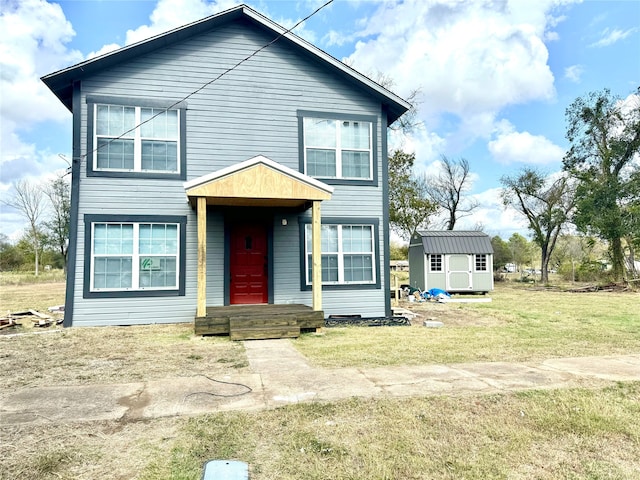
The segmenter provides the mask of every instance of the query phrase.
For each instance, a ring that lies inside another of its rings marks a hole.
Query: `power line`
[[[101,148],[107,146],[111,143],[124,137],[155,118],[165,113],[195,95],[233,71],[246,62],[258,54],[278,41],[284,36],[291,32],[300,25],[311,18],[327,6],[333,2],[333,0],[329,0],[291,27],[285,30],[274,39],[253,52],[239,61],[234,65],[221,73],[218,76],[207,82],[181,99],[175,102],[168,107],[163,109],[157,113],[121,134],[117,137],[112,138],[107,142],[94,148],[93,150],[80,156],[81,160],[86,158],[90,154],[97,152]]]

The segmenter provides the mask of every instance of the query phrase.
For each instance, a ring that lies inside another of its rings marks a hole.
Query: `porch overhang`
[[[312,207],[312,298],[314,311],[322,311],[321,248],[321,212],[320,203],[325,200],[330,201],[334,188],[317,180],[262,156],[257,156],[248,160],[187,182],[183,185],[188,199],[197,212],[198,240],[197,317],[206,316],[206,288],[207,206],[288,207]]]
[[[184,183],[185,191],[190,203],[195,206],[198,198],[206,198],[206,205],[233,206],[294,207],[299,207],[317,201],[322,201],[332,199],[333,187],[262,156],[257,156],[245,161]]]

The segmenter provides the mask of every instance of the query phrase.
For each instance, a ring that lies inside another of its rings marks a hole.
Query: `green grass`
[[[411,365],[430,363],[455,363],[485,361],[525,361],[556,357],[602,355],[640,352],[640,294],[631,292],[617,293],[573,293],[500,286],[491,295],[492,303],[462,304],[406,304],[410,308],[420,308],[424,316],[442,319],[445,328],[403,327],[364,328],[360,327],[326,328],[323,335],[304,335],[293,343],[312,363],[324,367]]]

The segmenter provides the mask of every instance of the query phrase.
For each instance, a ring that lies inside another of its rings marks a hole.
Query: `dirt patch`
[[[487,314],[487,312],[479,312],[469,308],[462,307],[458,304],[433,302],[402,302],[401,306],[417,315],[411,321],[411,325],[422,326],[425,320],[434,320],[443,322],[446,327],[487,327],[503,325],[507,322]]]

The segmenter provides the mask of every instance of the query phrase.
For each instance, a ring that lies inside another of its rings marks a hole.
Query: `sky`
[[[418,91],[418,124],[410,135],[393,134],[389,146],[416,154],[416,173],[436,174],[441,156],[468,159],[473,178],[468,192],[480,205],[472,216],[461,219],[457,229],[482,228],[486,233],[506,239],[515,232],[526,235],[526,223],[513,209],[505,209],[500,200],[501,176],[517,174],[523,167],[534,167],[551,176],[561,170],[563,156],[567,149],[565,110],[577,97],[606,88],[622,99],[628,99],[640,84],[640,0],[608,1],[538,0],[334,0],[293,32],[357,70],[376,79],[381,75],[392,82],[391,90],[404,98]],[[10,198],[13,183],[20,180],[45,181],[65,172],[72,152],[71,115],[40,80],[41,76],[241,4],[234,0],[76,0],[55,2],[42,0],[0,0],[0,200]],[[324,4],[326,0],[246,0],[246,4],[285,27],[291,27]],[[0,233],[16,241],[26,224],[16,211],[0,203]],[[441,227],[435,218],[431,227]]]

